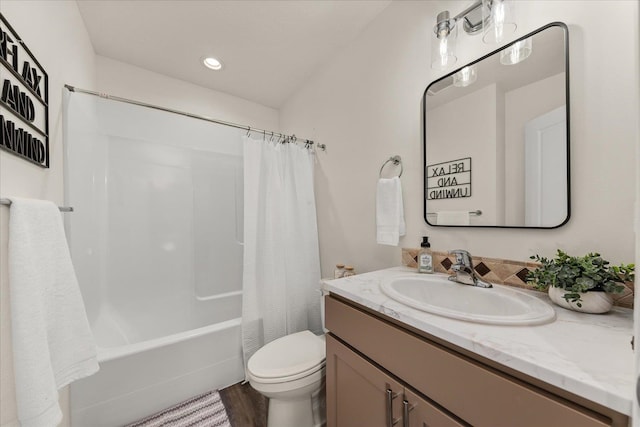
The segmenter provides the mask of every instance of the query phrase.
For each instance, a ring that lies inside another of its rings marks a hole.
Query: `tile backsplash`
[[[475,271],[485,280],[494,283],[517,287],[532,290],[537,290],[531,285],[527,284],[526,277],[529,271],[537,268],[540,264],[533,262],[526,262],[502,259],[491,258],[472,256]],[[456,258],[446,252],[436,251],[432,251],[434,269],[436,272],[453,274],[450,268]],[[633,308],[634,294],[634,286],[633,282],[625,282],[626,289],[620,294],[612,294],[615,305],[628,308]],[[408,248],[402,248],[402,261],[403,265],[417,269],[417,256],[420,249]]]

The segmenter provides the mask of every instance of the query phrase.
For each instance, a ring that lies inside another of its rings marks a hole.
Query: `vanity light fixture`
[[[518,41],[508,48],[500,52],[500,63],[504,65],[514,65],[519,63],[525,60],[531,55],[532,51],[532,38],[530,37],[523,40]]]
[[[499,44],[515,31],[517,27],[514,17],[514,6],[515,0],[476,0],[471,5],[451,19],[449,11],[440,12],[437,16],[436,23],[433,30],[431,49],[431,68],[439,70],[449,68],[454,65],[457,59],[455,52],[457,33],[457,23],[462,20],[464,32],[471,35],[483,32],[483,41],[488,44]]]
[[[221,70],[223,66],[222,65],[221,61],[214,57],[203,57],[202,60],[203,64],[208,68],[216,71]]]
[[[455,53],[457,35],[456,18],[450,19],[448,11],[443,11],[437,15],[437,23],[434,28],[432,40],[432,57],[431,65],[433,69],[443,70],[452,66],[457,60]]]
[[[465,87],[470,85],[474,83],[477,79],[477,65],[473,65],[467,66],[457,72],[453,76],[453,85],[457,87]]]

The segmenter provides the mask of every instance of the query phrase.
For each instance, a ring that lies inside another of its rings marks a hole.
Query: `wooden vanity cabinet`
[[[327,336],[326,386],[327,390],[327,427],[389,427],[393,426],[430,427],[464,426],[511,427],[627,427],[628,417],[595,405],[588,408],[491,367],[402,327],[353,303],[330,295],[325,298],[326,326],[330,332]],[[594,408],[603,409],[597,413]]]
[[[405,427],[431,426],[446,427],[459,427],[463,425],[408,388],[405,384],[398,381],[329,335],[327,339],[327,367],[326,371],[327,385],[331,384],[331,392],[327,396],[327,418],[329,426],[360,427],[384,427],[398,425]]]

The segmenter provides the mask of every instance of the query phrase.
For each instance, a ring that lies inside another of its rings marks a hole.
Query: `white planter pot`
[[[578,307],[577,303],[573,302],[569,302],[563,297],[566,292],[564,289],[553,287],[549,287],[548,291],[550,299],[556,304],[564,308],[576,311],[595,314],[605,313],[611,310],[613,303],[613,299],[611,295],[605,292],[591,292],[581,293],[581,307]]]

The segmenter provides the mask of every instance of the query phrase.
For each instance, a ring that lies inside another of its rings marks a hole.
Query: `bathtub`
[[[100,313],[91,323],[98,347],[100,369],[97,374],[73,383],[71,387],[71,420],[73,427],[116,427],[138,420],[205,391],[223,388],[244,379],[241,343],[241,291],[203,298],[192,296],[189,310],[171,311],[157,302],[135,313],[128,313],[122,308],[116,310],[106,305],[100,308]]]

